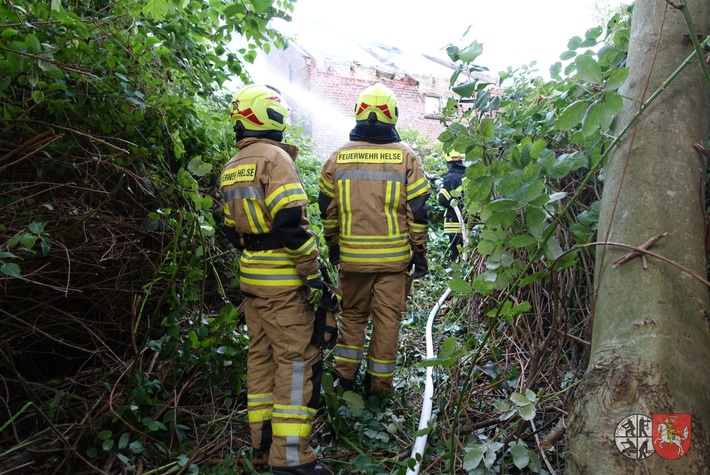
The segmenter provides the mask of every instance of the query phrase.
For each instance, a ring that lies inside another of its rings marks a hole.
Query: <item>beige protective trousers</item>
[[[396,365],[400,324],[403,312],[406,308],[406,291],[409,278],[405,272],[359,273],[340,271],[339,278],[339,286],[343,295],[342,310],[338,321],[339,329],[339,336],[335,351],[334,372],[341,377],[350,380],[355,380],[363,357],[367,328],[370,316],[372,317],[372,330],[367,355],[367,366],[365,382],[365,393],[376,391],[391,391],[393,387],[393,376]]]
[[[248,414],[253,446],[256,450],[269,451],[269,463],[275,467],[295,467],[315,461],[316,455],[309,442],[320,396],[322,369],[321,354],[311,341],[314,321],[314,310],[297,291],[266,298],[249,297],[244,306],[249,339],[247,370],[247,384]]]

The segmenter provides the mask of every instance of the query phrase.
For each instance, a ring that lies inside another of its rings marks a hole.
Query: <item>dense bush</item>
[[[104,2],[81,0],[70,4],[26,0],[0,4],[0,96],[2,100],[0,147],[0,282],[2,286],[0,346],[3,413],[0,417],[0,469],[35,473],[258,473],[249,457],[244,396],[244,355],[246,344],[234,253],[220,235],[219,169],[235,150],[224,112],[228,97],[221,87],[229,79],[248,82],[248,66],[260,48],[281,47],[285,39],[267,27],[270,17],[289,17],[292,1],[161,0]],[[628,17],[619,14],[606,26],[572,39],[548,82],[527,68],[507,71],[502,91],[476,81],[463,82],[482,49],[478,42],[462,48],[451,45],[448,54],[460,67],[451,87],[471,105],[465,112],[449,102],[445,114],[448,127],[438,144],[423,143],[414,131],[401,131],[422,157],[428,172],[443,175],[442,153],[452,148],[466,152],[469,166],[462,207],[474,224],[464,262],[453,265],[445,260],[440,209],[432,197],[431,276],[415,283],[403,327],[396,396],[387,401],[334,391],[330,377],[324,379],[324,409],[315,426],[315,442],[332,467],[366,474],[404,473],[415,434],[425,366],[436,367],[435,411],[422,473],[539,471],[564,466],[564,447],[557,430],[569,393],[585,364],[592,251],[584,247],[593,238],[604,160],[614,140],[608,131],[621,105],[616,90],[625,78]],[[311,151],[309,140],[295,126],[288,138],[302,149],[297,164],[308,194],[314,231],[321,234],[315,201],[320,164]],[[429,311],[448,284],[455,296],[443,308],[436,327],[437,358],[423,363],[422,331]],[[248,46],[237,52],[229,51],[230,37],[245,36]]]

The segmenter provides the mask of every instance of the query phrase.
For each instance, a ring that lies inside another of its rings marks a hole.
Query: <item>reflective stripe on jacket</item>
[[[458,218],[451,204],[453,198],[452,193],[459,197],[458,200],[459,211],[464,212],[462,207],[463,201],[461,198],[462,194],[462,186],[465,168],[461,169],[455,169],[449,172],[444,178],[442,188],[438,191],[437,200],[440,205],[445,208],[444,234],[449,235],[454,235],[461,234],[461,226]]]
[[[258,296],[266,296],[283,291],[290,291],[305,284],[303,277],[313,273],[318,269],[317,258],[319,254],[316,240],[306,215],[308,201],[294,163],[298,150],[295,146],[265,139],[245,138],[237,143],[239,151],[224,167],[221,177],[221,190],[224,202],[224,216],[225,230],[230,238],[242,251],[240,259],[240,289]],[[264,247],[251,247],[253,243],[269,243]]]
[[[376,144],[360,141],[350,141],[331,155],[324,165],[319,182],[319,204],[323,226],[323,232],[328,245],[340,244],[340,265],[343,270],[354,272],[397,272],[403,270],[409,262],[412,248],[424,250],[428,241],[428,215],[426,200],[430,192],[429,184],[419,159],[409,147],[400,143]]]

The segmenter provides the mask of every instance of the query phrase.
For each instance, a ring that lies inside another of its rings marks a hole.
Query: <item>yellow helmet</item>
[[[286,127],[286,121],[290,108],[278,90],[270,86],[253,84],[241,89],[234,97],[230,106],[230,122],[234,128],[256,133],[274,131],[282,132]],[[248,133],[244,135],[255,135]]]
[[[398,108],[397,101],[391,90],[381,83],[378,83],[365,89],[360,96],[355,107],[355,115],[356,121],[367,121],[371,123],[378,122],[390,125],[396,125],[398,118]]]
[[[455,150],[452,150],[448,153],[447,153],[445,157],[447,162],[462,162],[465,158],[465,154],[463,154]]]

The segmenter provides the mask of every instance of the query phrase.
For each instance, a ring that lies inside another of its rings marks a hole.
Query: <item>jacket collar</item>
[[[249,146],[257,143],[268,144],[276,146],[287,152],[291,158],[295,161],[297,157],[298,153],[298,147],[294,145],[263,138],[247,137],[237,142],[237,146],[239,150],[243,150]]]

